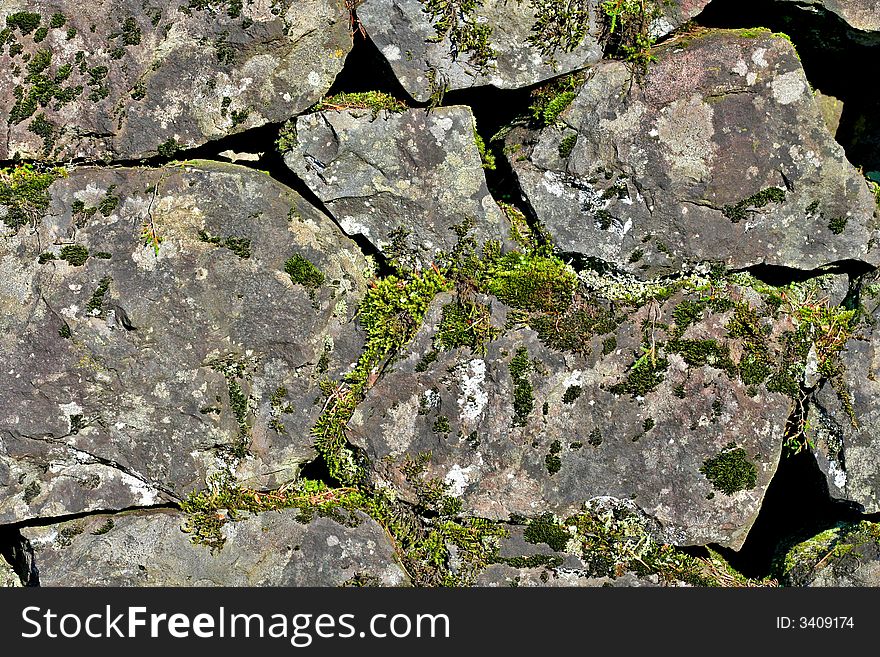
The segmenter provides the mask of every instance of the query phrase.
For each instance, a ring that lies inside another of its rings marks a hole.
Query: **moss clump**
[[[481,4],[479,0],[423,0],[423,11],[427,13],[436,33],[429,41],[437,42],[448,40],[453,61],[466,52],[468,56],[468,63],[480,72],[487,72],[493,53],[489,43],[493,28],[475,13]]]
[[[52,105],[57,110],[73,100],[82,93],[82,86],[64,85],[72,73],[73,67],[70,63],[59,67],[54,74],[50,73],[53,54],[50,50],[40,50],[31,57],[27,65],[27,73],[24,78],[24,84],[16,87],[13,92],[15,102],[9,113],[7,120],[9,125],[15,125],[34,115],[38,108]]]
[[[284,270],[291,278],[293,282],[314,290],[320,287],[325,282],[325,275],[312,263],[300,254],[294,254],[285,263]]]
[[[675,335],[679,336],[683,335],[686,329],[690,326],[700,321],[703,317],[706,307],[706,303],[702,301],[695,301],[690,299],[685,299],[673,309],[673,316],[676,328]]]
[[[371,110],[374,119],[381,110],[394,113],[401,113],[407,110],[406,104],[387,93],[375,91],[349,93],[343,92],[326,98],[318,102],[315,107],[315,111],[339,110],[354,109]]]
[[[714,339],[694,340],[676,339],[670,341],[666,346],[667,353],[679,353],[687,364],[693,366],[701,366],[708,365],[725,371],[732,376],[736,375],[737,367],[732,361],[728,345],[723,344]]]
[[[21,11],[10,14],[6,17],[6,25],[11,28],[17,29],[22,35],[28,35],[39,27],[41,21],[41,17],[39,13],[25,11]]]
[[[591,341],[593,337],[611,332],[617,327],[619,320],[605,307],[596,303],[590,303],[578,295],[566,312],[546,313],[531,317],[528,321],[529,326],[535,330],[544,344],[559,351],[566,351],[588,355],[591,349]]]
[[[474,353],[485,353],[485,344],[499,336],[500,331],[491,324],[491,313],[488,306],[461,299],[458,299],[444,306],[438,330],[434,340],[434,347],[441,350],[449,350],[461,347],[469,347]]]
[[[533,388],[528,376],[534,368],[528,356],[528,350],[524,347],[519,347],[509,364],[509,371],[514,384],[513,399],[514,414],[513,419],[513,426],[525,426],[529,414],[534,410],[534,401]]]
[[[66,24],[66,18],[63,13],[57,12],[52,15],[50,19],[50,28],[56,29],[62,27]]]
[[[67,261],[71,266],[81,266],[85,263],[89,256],[89,251],[85,246],[75,244],[63,246],[60,251],[60,258]]]
[[[435,421],[431,428],[434,433],[440,433],[447,434],[451,431],[451,427],[448,418],[445,416],[439,416]]]
[[[532,7],[536,20],[527,41],[539,50],[549,63],[555,63],[555,53],[559,51],[570,52],[580,46],[589,31],[591,10],[590,2],[583,0],[533,0]]]
[[[729,496],[738,491],[753,489],[757,482],[757,468],[748,458],[745,450],[734,443],[728,443],[727,448],[714,457],[705,460],[700,470],[712,484],[715,489]]]
[[[248,417],[251,411],[251,403],[250,396],[245,393],[240,381],[249,379],[249,370],[247,361],[233,354],[212,360],[208,365],[214,370],[222,374],[226,382],[230,409],[235,417],[238,428],[238,433],[236,439],[229,448],[229,453],[236,458],[244,458],[248,454],[251,438],[251,429],[248,423]]]
[[[667,358],[659,356],[649,348],[644,347],[645,353],[630,367],[624,380],[608,389],[615,394],[629,394],[635,397],[643,396],[657,387],[665,379],[665,372],[669,364]]]
[[[68,324],[64,323],[59,329],[59,336],[65,339],[70,339],[72,336],[72,330]]]
[[[489,292],[511,307],[529,311],[557,312],[567,309],[571,303],[576,284],[576,276],[573,270],[557,258],[538,254],[525,254],[515,251],[502,255],[494,265],[488,279],[487,287]]]
[[[180,149],[180,146],[174,138],[170,138],[158,146],[157,149],[159,156],[165,158],[172,158],[177,154]]]
[[[604,0],[600,5],[602,25],[602,41],[604,42],[606,55],[628,61],[636,68],[637,73],[642,74],[646,73],[648,65],[657,59],[651,51],[655,40],[651,32],[651,23],[662,13],[659,7],[650,0]]]
[[[104,276],[100,281],[98,286],[87,303],[86,308],[87,314],[98,315],[101,313],[104,298],[113,279],[109,276]]]
[[[561,457],[559,456],[562,450],[561,442],[556,440],[550,445],[549,452],[545,457],[545,466],[548,472],[551,476],[557,473],[561,468],[562,464]]]
[[[56,256],[50,252],[43,252],[38,257],[38,264],[45,264],[48,262],[56,260]]]
[[[777,203],[784,203],[786,196],[785,191],[777,187],[771,187],[761,190],[752,196],[742,200],[734,205],[727,205],[722,208],[722,214],[729,219],[733,223],[737,223],[747,218],[750,211],[767,206],[770,202]]]
[[[532,102],[529,108],[532,122],[535,127],[554,125],[563,111],[570,105],[577,95],[577,91],[584,80],[583,74],[571,74],[542,86],[538,88],[531,93]]]
[[[60,176],[66,175],[66,171],[60,168],[40,170],[28,164],[15,167],[0,169],[0,206],[6,206],[6,214],[0,218],[9,228],[17,229],[30,222],[35,221],[47,210],[50,202],[48,187]]]
[[[828,227],[831,232],[836,235],[839,235],[843,233],[847,225],[848,221],[847,217],[841,216],[833,218],[829,221]]]
[[[615,336],[611,336],[603,340],[602,353],[604,355],[608,355],[616,351],[617,347],[617,340]]]
[[[568,387],[563,395],[562,400],[563,404],[572,404],[581,396],[582,392],[582,387],[577,385],[573,385]]]
[[[393,275],[373,282],[358,311],[358,319],[366,335],[366,345],[354,369],[339,383],[322,381],[322,389],[328,397],[328,404],[312,429],[316,449],[324,458],[331,476],[344,483],[356,481],[362,476],[356,455],[347,444],[345,433],[347,424],[355,409],[386,364],[412,339],[422,322],[429,305],[438,292],[449,288],[449,284],[443,276],[432,269],[406,278]]]
[[[99,203],[97,207],[101,214],[107,217],[118,207],[120,201],[119,197],[113,194],[116,188],[116,185],[111,185],[107,190],[103,199]]]
[[[578,140],[578,135],[574,133],[566,136],[561,140],[558,149],[559,156],[564,159],[567,159],[571,154]]]
[[[247,238],[232,236],[228,236],[224,238],[217,236],[210,236],[207,232],[202,230],[198,235],[200,241],[225,248],[231,251],[241,259],[248,259],[251,255],[251,240]]]
[[[557,521],[553,514],[548,513],[540,516],[530,521],[524,532],[524,539],[528,542],[534,544],[545,543],[554,550],[559,551],[564,550],[568,542],[572,537],[570,533],[563,527]]]

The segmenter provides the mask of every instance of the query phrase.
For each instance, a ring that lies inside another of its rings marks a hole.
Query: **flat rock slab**
[[[11,159],[14,154],[31,159],[122,160],[172,154],[176,148],[187,148],[267,123],[283,121],[312,105],[328,90],[351,48],[348,10],[336,0],[278,1],[187,0],[145,4],[138,0],[103,0],[86,4],[57,0],[3,0],[0,9],[0,71],[0,116],[9,127],[0,145],[0,159]]]
[[[533,135],[515,130],[507,137],[511,163],[529,202],[561,250],[603,260],[642,276],[672,273],[697,261],[720,261],[735,268],[766,264],[806,269],[848,259],[878,264],[876,205],[863,177],[845,158],[843,150],[828,133],[794,49],[788,41],[765,30],[703,31],[663,44],[643,81],[635,80],[626,64],[606,61],[591,70],[577,97],[554,124]]]
[[[342,525],[328,518],[318,518],[306,524],[297,521],[297,511],[267,512],[225,525],[227,540],[221,551],[214,553],[204,546],[193,544],[181,529],[186,517],[177,512],[160,511],[91,517],[22,530],[33,547],[41,586],[337,586],[356,581],[385,586],[404,586],[407,581],[385,532],[376,522],[361,513],[356,515],[354,526]]]
[[[739,549],[758,513],[765,491],[776,470],[791,403],[785,396],[759,386],[750,388],[712,365],[689,365],[678,352],[661,356],[674,309],[682,299],[677,296],[661,306],[644,305],[605,337],[596,336],[586,345],[587,355],[556,351],[545,345],[530,327],[506,332],[476,355],[466,348],[436,352],[431,343],[449,296],[438,298],[408,351],[369,393],[350,423],[350,439],[365,449],[372,462],[376,482],[390,484],[411,500],[418,497],[409,473],[413,459],[425,458],[424,482],[442,480],[451,495],[460,498],[464,513],[498,520],[551,512],[562,518],[577,511],[589,500],[606,496],[631,501],[661,525],[660,539],[676,545],[718,543]],[[707,463],[730,451],[733,442],[753,471],[754,481],[738,490],[722,493],[702,471]],[[615,386],[626,380],[635,360],[647,358],[642,330],[652,333],[657,357],[667,362],[656,386],[642,394],[623,392]],[[730,312],[709,314],[684,334],[686,339],[722,339]],[[511,364],[514,358],[527,359],[526,373],[515,379]],[[492,303],[495,326],[506,325],[503,304]],[[784,321],[773,327],[774,340],[786,330]]]
[[[431,110],[412,109],[399,114],[382,111],[375,115],[369,110],[326,111],[305,115],[296,119],[296,143],[285,156],[285,162],[324,203],[346,233],[363,235],[389,256],[401,249],[413,255],[418,265],[430,263],[438,250],[450,250],[458,239],[454,227],[469,219],[473,221],[473,234],[483,241],[489,239],[504,240],[509,232],[504,215],[489,193],[475,140],[474,118],[469,107],[452,106]]]
[[[367,0],[358,9],[358,15],[368,34],[388,61],[395,75],[409,94],[418,101],[425,102],[441,89],[454,90],[489,85],[504,89],[525,87],[598,62],[602,56],[600,13],[598,0],[579,0],[564,5],[531,0],[486,0],[469,12],[454,11],[454,29],[446,30],[436,26],[445,9],[455,9],[461,2],[438,2],[433,16],[430,4],[420,0]],[[678,0],[664,3],[652,25],[652,32],[658,36],[666,34],[694,16],[707,4],[709,0]],[[470,41],[464,34],[486,32],[484,47],[468,49],[465,45]],[[560,32],[571,36],[561,43],[554,43],[551,35]]]
[[[78,169],[51,184],[49,209],[34,224],[7,231],[0,245],[0,357],[5,366],[0,406],[0,522],[155,504],[185,496],[217,468],[235,470],[253,486],[275,486],[295,476],[300,463],[314,457],[309,432],[322,407],[318,378],[347,370],[360,354],[363,340],[353,318],[371,271],[361,252],[326,218],[293,192],[263,173],[235,165],[203,162],[158,169]],[[286,270],[292,257],[314,276],[297,283]]]

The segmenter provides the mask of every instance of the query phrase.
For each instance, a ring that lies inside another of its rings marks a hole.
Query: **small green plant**
[[[492,326],[490,308],[485,305],[462,299],[457,299],[443,307],[441,319],[434,341],[435,348],[443,350],[449,350],[461,347],[468,347],[475,353],[485,353],[485,347],[487,343],[499,336],[500,330]]]
[[[848,221],[847,217],[842,216],[838,216],[833,218],[829,222],[828,227],[831,232],[836,235],[839,235],[843,233],[847,225]]]
[[[300,254],[294,254],[285,263],[284,270],[290,276],[292,281],[305,287],[314,290],[320,287],[325,282],[325,275],[312,263]]]
[[[633,65],[639,74],[645,74],[650,63],[657,60],[652,51],[654,40],[650,30],[652,21],[661,14],[660,9],[650,0],[604,0],[600,6],[603,23],[603,33],[602,37],[607,55],[625,60]]]
[[[765,207],[770,203],[783,203],[786,197],[786,193],[783,189],[776,187],[770,187],[764,189],[749,197],[740,201],[734,205],[727,205],[722,208],[722,214],[729,219],[733,223],[737,223],[747,218],[749,213],[757,209]]]
[[[50,201],[48,189],[57,178],[67,175],[63,168],[40,169],[30,164],[24,164],[10,168],[0,169],[0,205],[6,206],[6,213],[0,220],[12,229],[17,229],[26,224],[37,220],[48,209]]]
[[[461,54],[468,54],[468,63],[481,73],[487,72],[493,57],[493,51],[489,42],[493,29],[487,22],[481,21],[476,12],[481,4],[481,0],[423,0],[423,11],[428,13],[436,34],[428,40],[435,42],[448,40],[452,57],[455,61]]]
[[[577,142],[578,138],[577,132],[565,136],[560,142],[558,149],[559,156],[564,159],[567,159],[571,154]]]
[[[728,443],[725,449],[713,458],[705,460],[700,470],[712,484],[715,489],[729,496],[738,491],[753,489],[757,482],[757,468],[748,458],[745,450],[734,443]]]
[[[581,44],[589,32],[591,9],[591,3],[587,0],[532,0],[535,19],[528,42],[539,50],[550,65],[556,64],[554,55],[559,51],[571,52]]]
[[[574,73],[557,79],[532,91],[529,110],[532,122],[537,127],[554,125],[563,111],[570,105],[577,95],[577,92],[584,80],[584,73]]]
[[[407,110],[406,104],[387,93],[378,91],[370,91],[366,92],[356,92],[350,93],[342,92],[323,99],[316,104],[315,111],[325,111],[330,110],[337,111],[351,109],[371,110],[373,118],[377,117],[380,111],[385,111],[393,113],[401,113]]]
[[[513,396],[513,426],[524,426],[530,413],[534,408],[534,401],[533,388],[528,376],[534,368],[529,358],[526,347],[519,347],[509,364],[509,371],[514,385]]]
[[[475,127],[474,130],[474,137],[480,157],[482,168],[488,170],[496,170],[496,161],[495,156],[490,149],[487,148],[484,140]]]
[[[81,266],[85,263],[89,256],[89,250],[84,246],[76,244],[62,246],[60,252],[60,258],[67,261],[71,266]]]
[[[159,145],[157,149],[159,156],[166,158],[172,158],[177,154],[180,149],[180,146],[174,138],[170,138],[165,142]]]

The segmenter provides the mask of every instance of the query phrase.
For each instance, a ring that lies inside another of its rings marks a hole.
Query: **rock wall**
[[[0,147],[0,548],[3,585],[130,586],[654,586],[875,585],[878,493],[874,375],[880,186],[865,152],[879,126],[867,112],[854,133],[850,95],[825,87],[814,40],[801,59],[798,34],[718,21],[708,0],[624,3],[468,0],[234,0],[187,0],[155,5],[109,0],[86,7],[0,0],[0,113],[8,126]],[[768,537],[756,531],[777,471],[807,452],[821,473],[822,497],[848,513],[818,517],[764,548],[778,557],[762,571],[744,557]],[[830,34],[873,51],[877,21],[870,3],[775,1],[772,12],[797,16],[811,3]],[[867,135],[839,144],[835,134]]]

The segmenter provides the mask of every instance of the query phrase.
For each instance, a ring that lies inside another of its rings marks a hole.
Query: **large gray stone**
[[[138,0],[106,0],[85,4],[59,0],[3,0],[0,4],[0,28],[8,26],[8,16],[23,11],[38,13],[41,27],[37,30],[12,26],[0,38],[6,45],[0,49],[0,117],[10,126],[0,144],[0,159],[11,159],[14,153],[26,158],[106,160],[131,159],[156,155],[159,145],[167,156],[176,146],[189,147],[270,122],[280,122],[310,106],[326,92],[341,69],[352,43],[349,31],[349,13],[340,1],[320,0],[257,2],[253,0],[178,0],[146,4]],[[51,54],[51,63],[37,71],[38,53]],[[52,21],[56,14],[64,18],[63,26],[51,29]]]
[[[434,109],[430,113],[415,108],[399,114],[382,111],[374,116],[370,110],[327,111],[305,115],[296,119],[296,143],[285,156],[285,163],[306,182],[349,235],[362,234],[383,251],[403,246],[422,265],[430,263],[437,251],[451,249],[458,239],[452,228],[467,219],[473,220],[473,232],[481,241],[507,238],[506,219],[488,191],[475,138],[474,118],[469,108],[455,106]],[[394,239],[394,232],[405,230],[403,241]]]
[[[408,499],[418,498],[407,471],[411,460],[423,455],[427,460],[425,480],[442,480],[467,514],[506,521],[512,514],[531,516],[551,511],[561,517],[574,513],[588,500],[604,496],[631,500],[660,525],[662,540],[676,545],[718,543],[739,549],[758,513],[765,491],[776,470],[791,403],[781,394],[746,385],[715,365],[691,365],[669,346],[671,315],[683,298],[677,295],[661,306],[649,303],[625,318],[609,333],[587,337],[579,353],[557,351],[545,345],[530,327],[509,331],[487,345],[485,354],[473,353],[467,348],[436,352],[431,344],[448,296],[439,296],[407,352],[369,393],[352,418],[349,437],[369,454],[377,482],[390,483]],[[731,449],[734,442],[754,470],[753,484],[729,493],[720,492],[702,471],[706,463]],[[644,339],[654,343],[661,381],[643,394],[614,388],[627,379],[634,361],[647,358]],[[742,354],[739,340],[727,340],[725,328],[731,313],[710,313],[683,334],[685,340],[715,340],[729,345],[731,354]],[[520,387],[509,368],[512,360],[524,348],[530,363],[526,384]],[[501,328],[511,316],[498,301],[493,301],[494,325]],[[771,343],[792,327],[784,318],[772,326]],[[521,387],[531,391],[531,400],[515,405]],[[586,316],[602,313],[601,307],[585,307]]]
[[[218,469],[232,469],[255,487],[279,485],[296,475],[299,464],[314,457],[309,431],[321,409],[320,376],[340,376],[360,355],[362,339],[353,318],[371,271],[363,255],[331,222],[292,191],[261,172],[229,164],[202,162],[158,169],[76,169],[49,187],[50,206],[33,224],[6,230],[0,248],[0,357],[5,366],[0,393],[0,524],[32,518],[149,505],[183,497]],[[296,283],[285,270],[286,261],[295,255],[311,261],[325,276],[321,285]],[[79,265],[64,259],[73,244],[88,248],[89,258]]]
[[[328,518],[318,518],[306,524],[297,521],[297,511],[267,512],[225,525],[226,545],[218,552],[212,552],[205,546],[193,544],[181,528],[186,522],[181,513],[160,511],[97,516],[22,530],[34,549],[41,586],[336,586],[355,581],[385,586],[404,586],[407,581],[385,532],[376,522],[361,513],[356,516],[354,526],[342,525]]]
[[[629,68],[621,62],[604,62],[591,70],[577,97],[555,123],[534,135],[516,129],[507,137],[511,163],[529,202],[561,250],[597,258],[644,276],[675,272],[697,261],[721,261],[735,268],[766,264],[808,269],[848,259],[880,264],[877,246],[877,208],[863,177],[845,158],[843,150],[828,133],[794,49],[787,40],[764,31],[703,31],[656,49],[658,58],[643,80],[634,79]]]
[[[472,25],[489,32],[483,56],[457,47],[453,31],[439,34],[423,0],[367,0],[358,9],[358,15],[367,32],[388,61],[396,76],[408,93],[418,101],[426,101],[440,88],[452,90],[488,85],[504,89],[524,87],[598,62],[602,56],[600,13],[598,0],[579,0],[568,3],[527,0],[485,0],[469,13],[456,13],[456,25]],[[659,4],[659,13],[651,25],[655,36],[664,35],[694,16],[707,4],[709,0],[676,0]],[[549,35],[557,31],[573,35],[573,39],[561,47],[554,47]],[[454,1],[436,4],[453,8],[464,3]],[[538,21],[539,17],[549,22],[544,32]],[[558,12],[559,20],[549,19]]]

